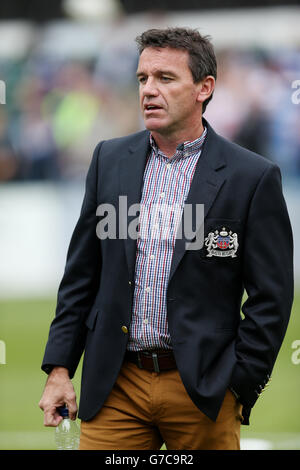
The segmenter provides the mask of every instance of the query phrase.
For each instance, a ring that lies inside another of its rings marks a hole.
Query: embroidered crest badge
[[[210,257],[214,256],[221,257],[233,257],[231,258],[237,257],[236,253],[238,249],[239,244],[238,243],[238,238],[237,234],[232,232],[231,229],[229,232],[224,226],[221,231],[216,230],[215,232],[210,232],[206,238],[204,242],[207,249],[208,254],[205,256]]]

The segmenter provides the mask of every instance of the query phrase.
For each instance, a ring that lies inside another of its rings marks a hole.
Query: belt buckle
[[[158,360],[157,353],[153,352],[152,354],[152,358],[154,367],[154,371],[158,373],[160,372]]]

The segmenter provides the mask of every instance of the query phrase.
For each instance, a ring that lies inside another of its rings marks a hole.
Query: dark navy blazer
[[[185,204],[204,204],[204,236],[224,228],[238,235],[238,247],[235,256],[207,256],[208,248],[205,244],[198,250],[186,250],[186,239],[177,239],[174,251],[167,292],[167,315],[173,350],[180,375],[186,390],[196,406],[212,420],[216,420],[228,386],[232,387],[238,394],[243,405],[244,424],[249,424],[250,411],[269,379],[287,328],[293,299],[293,246],[291,226],[282,192],[280,171],[276,165],[264,158],[228,141],[216,133],[204,119],[208,132]],[[59,288],[56,315],[51,326],[42,367],[48,373],[53,365],[66,366],[72,379],[84,350],[80,403],[78,417],[88,421],[97,414],[108,396],[117,378],[123,362],[128,338],[125,327],[130,325],[135,278],[136,239],[119,237],[118,204],[120,194],[127,197],[127,206],[140,202],[144,170],[149,149],[149,132],[145,130],[129,136],[100,142],[95,149],[86,180],[86,190],[79,219],[72,236],[67,256],[65,271]],[[95,232],[100,218],[96,214],[97,206],[105,203],[114,204],[117,215],[117,237],[100,240]],[[130,224],[135,216],[129,216],[120,223]],[[242,305],[244,291],[248,297]]]

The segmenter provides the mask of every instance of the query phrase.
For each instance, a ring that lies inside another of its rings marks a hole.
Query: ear
[[[197,101],[202,103],[213,93],[215,86],[215,78],[212,76],[206,76],[205,79],[200,82],[199,82],[198,86]]]

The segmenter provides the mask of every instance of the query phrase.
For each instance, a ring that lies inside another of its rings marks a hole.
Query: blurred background
[[[46,377],[40,368],[50,323],[54,315],[57,289],[63,272],[69,240],[80,210],[84,189],[84,181],[93,150],[99,141],[144,129],[138,107],[138,88],[135,75],[138,59],[134,38],[150,27],[180,26],[196,28],[203,34],[209,34],[215,47],[218,61],[218,78],[215,94],[205,113],[206,118],[218,133],[276,162],[281,168],[284,192],[293,228],[295,244],[295,301],[289,327],[275,367],[271,384],[259,399],[253,411],[251,427],[242,427],[242,449],[300,449],[300,407],[299,396],[300,374],[300,252],[297,242],[300,231],[300,45],[300,9],[298,1],[168,0],[72,0],[32,1],[1,0],[0,9],[0,449],[54,449],[54,430],[44,428],[42,412],[38,408]],[[73,381],[79,399],[80,367]]]

